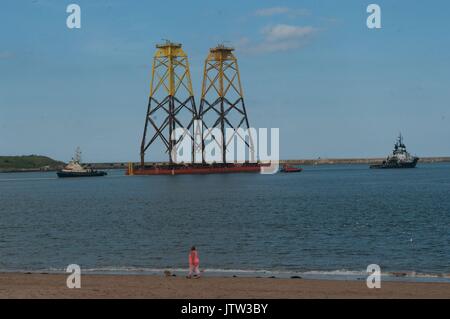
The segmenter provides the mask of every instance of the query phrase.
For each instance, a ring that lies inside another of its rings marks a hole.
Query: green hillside
[[[17,170],[40,169],[55,169],[60,167],[65,164],[63,162],[57,161],[45,156],[33,155],[26,156],[0,156],[0,170]]]

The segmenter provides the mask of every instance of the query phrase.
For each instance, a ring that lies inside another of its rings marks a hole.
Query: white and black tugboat
[[[107,175],[107,172],[95,170],[91,168],[86,168],[82,166],[81,161],[81,153],[80,148],[77,148],[74,156],[70,162],[63,169],[58,171],[57,176],[62,178],[71,177],[88,177],[103,176]]]
[[[380,169],[401,168],[415,168],[419,158],[411,155],[407,152],[405,144],[403,142],[403,138],[401,134],[400,134],[396,143],[394,147],[393,154],[390,156],[380,164],[375,164],[370,166],[370,168]]]

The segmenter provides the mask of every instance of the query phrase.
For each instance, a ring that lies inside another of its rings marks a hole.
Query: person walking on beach
[[[189,279],[193,277],[195,278],[199,278],[200,277],[199,264],[199,258],[198,253],[195,246],[192,246],[189,256],[189,273],[187,277]]]

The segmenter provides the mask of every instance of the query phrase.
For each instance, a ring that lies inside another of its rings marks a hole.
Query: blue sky
[[[236,46],[250,123],[254,127],[280,127],[281,158],[354,157],[386,156],[400,130],[410,151],[420,156],[450,155],[450,1],[364,1],[359,0],[337,1],[113,1],[52,1],[48,0],[14,1],[7,0],[1,2],[0,19],[0,155],[41,154],[68,161],[77,145],[81,147],[86,161],[137,161],[149,90],[151,64],[155,44],[165,39],[181,42],[190,59],[192,77],[197,103],[199,99],[203,63],[210,47],[220,43]],[[366,6],[373,2],[380,4],[382,11],[382,30],[369,30],[366,25]],[[82,29],[72,31],[66,27],[66,6],[71,3],[80,4],[82,12]],[[148,160],[164,160],[158,149],[147,155]]]

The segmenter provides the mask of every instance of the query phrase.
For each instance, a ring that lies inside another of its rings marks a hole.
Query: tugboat
[[[415,156],[410,155],[406,150],[406,146],[403,142],[403,138],[401,134],[400,134],[396,143],[394,147],[393,154],[390,156],[380,164],[375,164],[370,166],[370,168],[377,169],[402,168],[415,168],[419,158]]]
[[[81,152],[79,146],[76,151],[74,156],[67,166],[66,166],[61,170],[57,172],[57,176],[61,178],[72,177],[87,177],[104,176],[108,174],[103,171],[98,171],[91,168],[86,168],[82,166],[81,161]]]
[[[280,172],[286,173],[290,173],[301,172],[304,170],[302,168],[296,167],[286,164],[285,164],[280,168]]]

